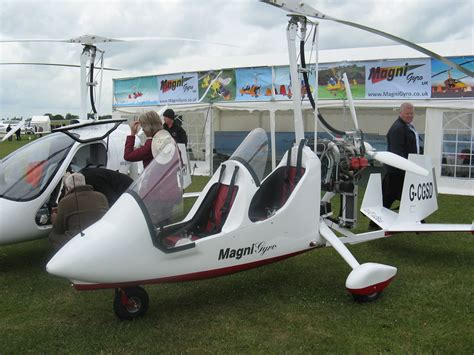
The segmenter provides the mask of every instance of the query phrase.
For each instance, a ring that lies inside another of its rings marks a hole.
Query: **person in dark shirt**
[[[420,140],[417,132],[412,124],[414,117],[414,106],[410,103],[403,103],[400,107],[399,116],[387,133],[387,141],[388,145],[387,150],[404,158],[408,158],[408,154],[421,154]],[[382,183],[383,197],[383,206],[389,209],[395,200],[400,200],[404,183],[405,171],[387,165],[385,175]]]
[[[174,139],[177,144],[181,143],[187,145],[187,135],[185,131],[180,124],[176,118],[177,118],[173,110],[168,108],[163,114],[164,120],[165,122],[163,126],[165,130],[169,132]]]
[[[11,125],[9,124],[6,129],[6,133],[8,134],[12,129]],[[13,137],[11,136],[7,139],[10,141],[12,141]]]
[[[133,181],[129,176],[116,171],[104,168],[86,168],[80,171],[85,177],[86,183],[94,188],[94,190],[103,193],[106,197],[110,207],[112,206],[121,195],[126,191]]]

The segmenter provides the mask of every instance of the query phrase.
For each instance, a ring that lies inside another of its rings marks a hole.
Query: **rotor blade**
[[[10,63],[0,63],[0,65],[32,65],[47,66],[51,66],[70,67],[75,67],[79,68],[81,67],[80,65],[68,64],[50,63],[30,62],[21,62],[15,63],[17,62],[12,62]],[[114,71],[121,71],[121,69],[109,68],[103,68],[103,70]]]
[[[382,31],[352,22],[325,16],[326,17],[318,17],[318,18],[331,20],[340,23],[367,31],[398,42],[427,55],[440,61],[462,72],[471,77],[474,77],[474,72],[473,72],[446,58],[438,54],[416,44],[399,37],[390,34]]]
[[[379,30],[356,23],[339,19],[323,14],[310,6],[299,0],[260,0],[260,1],[286,10],[290,12],[305,16],[318,18],[325,20],[329,20],[370,32],[392,40],[398,42],[438,60],[458,70],[471,77],[474,77],[474,72],[471,71],[445,58],[438,54],[416,44],[401,38]]]
[[[0,43],[6,43],[25,42],[63,42],[67,43],[71,41],[70,40],[62,39],[0,39]]]
[[[126,37],[122,38],[118,38],[113,40],[122,41],[174,41],[195,42],[199,42],[203,43],[214,44],[218,45],[238,48],[238,46],[233,45],[226,43],[212,41],[195,39],[191,38],[171,37]]]
[[[199,42],[231,47],[239,47],[227,43],[217,42],[190,38],[172,37],[135,37],[115,38],[111,38],[94,35],[84,35],[76,38],[68,39],[0,39],[0,43],[3,42],[55,42],[72,43],[76,43],[84,45],[93,45],[99,43],[121,42],[142,41],[176,41],[195,42]]]
[[[367,151],[366,153],[371,157],[376,160],[385,164],[396,168],[414,173],[418,175],[424,176],[428,176],[428,171],[416,164],[398,155],[390,152],[384,151],[379,152],[373,151]]]
[[[49,42],[53,43],[57,42],[68,43],[75,43],[85,45],[93,45],[97,43],[104,43],[121,41],[123,40],[110,38],[94,35],[84,35],[75,38],[65,39],[37,39],[39,38],[33,39],[0,39],[0,43],[3,42],[44,42],[48,43]]]

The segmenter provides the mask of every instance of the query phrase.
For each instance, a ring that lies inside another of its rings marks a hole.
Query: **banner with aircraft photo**
[[[292,92],[290,72],[289,66],[279,66],[274,68],[274,86],[275,94],[274,96],[276,100],[290,100],[292,97]],[[311,92],[314,92],[315,75],[314,74],[314,64],[310,68],[309,77],[309,81],[311,89]],[[306,92],[306,88],[303,81],[303,75],[299,73],[299,81],[301,84],[301,95],[303,100],[308,100]]]
[[[347,97],[343,80],[343,74],[346,73],[351,89],[353,99],[361,99],[365,98],[365,65],[360,63],[331,63],[329,64],[324,64],[319,66],[318,77],[318,95],[320,99],[344,99]]]
[[[440,61],[433,59],[431,61],[431,98],[470,98],[474,97],[474,78],[467,75],[454,68],[452,68]],[[470,71],[474,71],[474,56],[451,58],[449,59]]]
[[[417,59],[389,61],[375,61],[366,63],[366,99],[426,99],[431,97],[431,59]]]
[[[269,101],[272,97],[272,71],[271,67],[259,67],[257,68],[250,68],[236,69],[235,71],[237,92],[236,95],[236,101]]]
[[[158,93],[158,88],[156,76],[147,76],[145,77],[141,77],[129,79],[113,79],[114,89],[113,88],[114,106],[120,107],[121,106],[138,106],[155,105],[159,104]]]
[[[198,87],[198,73],[179,73],[175,74],[163,75],[157,76],[158,92],[159,101],[161,105],[172,104],[178,104],[193,103],[198,101],[198,96],[199,92]]]
[[[199,72],[198,76],[199,90],[199,101],[205,102],[228,101],[234,101],[236,96],[236,84],[235,73],[233,69],[228,69],[226,70],[215,70]]]

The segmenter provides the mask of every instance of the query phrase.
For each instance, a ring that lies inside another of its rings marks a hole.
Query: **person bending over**
[[[59,202],[56,213],[53,212],[51,217],[53,225],[52,230],[49,235],[49,239],[55,250],[58,250],[72,238],[100,219],[110,207],[104,194],[93,190],[90,185],[86,185],[84,175],[80,173],[68,174],[64,179],[66,194]]]

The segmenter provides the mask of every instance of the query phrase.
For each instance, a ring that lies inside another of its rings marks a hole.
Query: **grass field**
[[[355,304],[343,286],[350,269],[332,248],[319,249],[279,263],[226,277],[194,282],[145,286],[150,298],[150,307],[146,316],[132,322],[118,321],[112,310],[113,290],[77,292],[66,281],[45,273],[45,265],[53,253],[46,239],[0,247],[0,353],[138,353],[149,352],[172,353],[367,353],[411,353],[472,354],[474,347],[474,315],[472,303],[474,298],[474,240],[471,234],[405,234],[349,247],[360,262],[374,261],[398,267],[398,276],[377,301],[369,304]],[[473,215],[473,197],[440,195],[440,209],[427,222],[471,223]],[[0,144],[0,156],[5,156],[7,149]],[[203,179],[195,179],[194,184],[204,184]],[[362,231],[368,220],[362,219]]]

